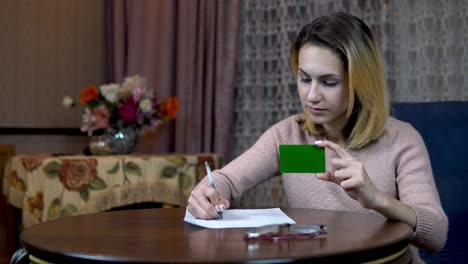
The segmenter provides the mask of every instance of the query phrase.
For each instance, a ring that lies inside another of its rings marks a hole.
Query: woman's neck
[[[338,135],[334,135],[329,133],[327,133],[327,140],[331,141],[339,145],[344,148],[346,148],[347,144],[347,142],[345,138],[342,134]]]
[[[347,145],[347,139],[344,134],[344,129],[345,125],[341,126],[336,126],[324,125],[323,127],[326,133],[327,140],[331,141],[345,148]]]

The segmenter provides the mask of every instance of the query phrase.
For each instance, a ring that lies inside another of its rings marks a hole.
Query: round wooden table
[[[318,223],[327,225],[328,233],[324,238],[274,241],[246,241],[244,237],[246,229],[207,229],[195,226],[183,221],[186,208],[168,208],[166,209],[148,209],[108,212],[67,217],[37,224],[23,231],[20,237],[22,245],[35,258],[54,263],[81,263],[85,261],[97,262],[158,263],[242,263],[246,262],[255,263],[309,262],[315,260],[322,262],[362,262],[378,260],[390,260],[389,255],[398,260],[408,259],[411,255],[407,249],[408,240],[412,233],[411,227],[405,223],[394,221],[388,221],[381,217],[346,212],[310,209],[283,209],[284,212],[299,224],[309,224]]]

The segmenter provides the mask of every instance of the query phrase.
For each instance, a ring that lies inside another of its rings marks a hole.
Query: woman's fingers
[[[354,157],[350,154],[343,148],[339,145],[330,141],[326,140],[322,140],[324,141],[315,141],[315,144],[318,146],[324,147],[328,148],[338,154],[338,156],[344,159],[353,160],[354,160]]]
[[[334,182],[334,179],[331,172],[327,172],[323,173],[316,173],[315,176],[321,180],[327,181]]]
[[[316,145],[327,148],[335,152],[339,157],[331,160],[332,168],[333,172],[329,172],[320,174],[317,174],[317,178],[323,180],[333,182],[341,186],[342,189],[352,198],[356,200],[365,208],[373,208],[376,203],[376,198],[378,194],[378,191],[376,187],[372,182],[366,172],[364,165],[339,145],[324,139],[323,141],[315,141]]]
[[[330,172],[316,174],[316,177],[322,180],[324,180],[337,183],[338,185],[342,181],[343,175],[342,178],[337,178],[336,173],[344,168],[352,166],[355,162],[355,158],[344,149],[337,144],[327,140],[322,141],[315,141],[315,145],[323,147],[328,148],[336,153],[341,158],[332,159],[333,170]]]
[[[226,209],[230,207],[230,203],[229,200],[225,199],[224,197],[220,196],[221,197],[220,200],[219,204],[224,206],[223,210],[224,209]]]
[[[354,161],[347,160],[341,159],[332,159],[332,164],[334,168],[334,172],[317,173],[316,176],[319,179],[336,183],[336,184],[341,185],[342,182],[351,178],[356,178],[358,182],[363,180],[362,176],[362,172],[361,170],[362,164],[358,162]]]
[[[206,186],[205,189],[204,193],[206,197],[210,201],[212,205],[214,205],[218,204],[220,200],[220,196],[215,189],[210,186]]]
[[[214,215],[209,211],[207,211],[201,208],[200,206],[196,205],[189,205],[187,208],[188,211],[195,217],[201,219],[212,219],[217,218],[217,214],[215,215]]]
[[[214,206],[217,212],[221,212],[230,207],[230,202],[220,194],[213,188],[210,186],[207,192],[208,194],[208,198],[213,206]]]
[[[354,178],[349,178],[340,182],[340,186],[346,191],[350,191],[355,189],[360,183],[358,179]]]
[[[351,160],[347,160],[340,158],[335,158],[331,160],[331,162],[334,168],[337,169],[345,168],[350,167],[354,167],[356,164],[356,162]]]
[[[190,213],[194,216],[198,218],[205,219],[213,219],[218,217],[218,216],[217,212],[214,207],[211,203],[207,196],[203,195],[205,194],[199,191],[201,190],[194,190],[189,198],[189,204],[188,208]]]
[[[187,208],[190,213],[194,216],[198,218],[205,219],[213,219],[219,217],[218,211],[222,211],[230,206],[229,201],[220,195],[216,190],[209,186],[198,185],[192,192],[189,198]]]

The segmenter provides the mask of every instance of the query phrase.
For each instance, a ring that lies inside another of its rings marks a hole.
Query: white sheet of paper
[[[273,208],[269,209],[228,209],[223,212],[223,219],[216,219],[208,220],[198,219],[193,216],[187,211],[183,220],[189,223],[207,228],[212,228],[216,229],[223,228],[248,228],[264,226],[266,225],[295,224],[296,222],[285,214],[280,208]]]

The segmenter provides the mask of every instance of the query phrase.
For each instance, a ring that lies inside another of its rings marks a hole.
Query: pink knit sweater
[[[379,139],[364,148],[357,150],[347,150],[354,156],[362,162],[371,180],[380,190],[410,206],[415,210],[417,217],[417,223],[411,243],[420,248],[431,251],[438,251],[443,247],[446,241],[448,225],[448,220],[442,208],[434,181],[429,157],[424,143],[419,133],[409,124],[390,117],[386,126],[386,133]],[[251,148],[221,169],[213,172],[217,185],[218,191],[224,196],[230,199],[238,200],[246,190],[272,177],[279,175],[279,157],[278,150],[280,144],[313,144],[317,140],[323,139],[308,133],[301,129],[296,120],[296,116],[291,116],[268,129]],[[338,185],[320,180],[309,174],[298,174],[288,173],[282,175],[285,189],[290,207],[297,208],[313,208],[349,211],[368,214],[379,214],[372,210],[362,208],[358,202],[350,198]],[[330,160],[337,155],[327,149],[326,154],[327,168],[330,168]]]

